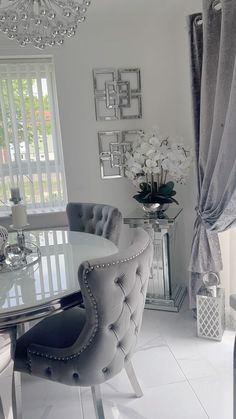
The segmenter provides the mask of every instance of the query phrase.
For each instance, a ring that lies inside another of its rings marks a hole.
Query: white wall
[[[135,191],[127,179],[113,180],[101,180],[98,156],[97,131],[101,130],[147,128],[158,125],[164,133],[183,138],[187,144],[193,144],[188,45],[188,35],[185,17],[189,14],[201,10],[201,0],[93,0],[86,23],[80,26],[80,30],[74,39],[68,39],[63,47],[48,49],[42,53],[54,56],[55,61],[57,85],[68,195],[69,200],[109,203],[119,207],[125,217],[138,204],[131,198]],[[92,75],[92,68],[111,67],[136,66],[141,68],[143,99],[143,120],[100,122],[95,121]],[[181,254],[180,261],[187,267],[192,232],[193,210],[196,200],[194,174],[187,185],[178,187],[178,199],[184,207],[184,221],[180,241]],[[0,56],[14,55],[41,54],[37,49],[23,49],[15,45],[15,41],[10,41],[1,34],[0,39]]]

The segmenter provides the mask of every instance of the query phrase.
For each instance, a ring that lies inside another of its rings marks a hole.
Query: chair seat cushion
[[[84,326],[86,318],[84,309],[77,307],[75,307],[58,314],[53,315],[41,321],[17,340],[16,344],[15,359],[15,369],[24,372],[29,372],[27,368],[27,348],[32,344],[36,344],[54,348],[67,348],[74,344],[81,332]]]

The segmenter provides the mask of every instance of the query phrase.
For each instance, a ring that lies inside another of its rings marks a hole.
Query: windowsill
[[[65,208],[61,207],[62,208],[49,208],[41,209],[27,210],[28,220],[29,226],[25,229],[31,230],[35,229],[39,229],[60,228],[68,226],[67,218]],[[8,229],[11,224],[11,215],[9,211],[0,214],[0,224]]]
[[[53,208],[53,207],[51,208],[47,208],[41,209],[43,208],[35,209],[27,209],[27,214],[30,215],[40,214],[57,213],[65,213],[66,208],[64,207],[59,207]]]

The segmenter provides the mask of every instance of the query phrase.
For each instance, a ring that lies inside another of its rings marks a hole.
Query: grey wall
[[[101,180],[99,168],[97,134],[98,130],[148,128],[159,126],[163,132],[172,136],[182,137],[187,144],[193,145],[193,134],[191,108],[190,79],[186,15],[201,10],[201,0],[93,0],[86,23],[82,25],[75,38],[67,40],[64,46],[40,52],[36,49],[23,49],[0,34],[0,56],[31,55],[54,55],[60,116],[68,196],[68,200],[89,201],[109,203],[119,207],[125,216],[138,205],[132,198],[135,190],[127,179],[109,180]],[[95,117],[93,96],[92,69],[112,66],[117,67],[136,66],[141,68],[143,96],[143,120],[103,122],[96,122]],[[193,171],[187,185],[178,187],[178,199],[184,207],[183,221],[178,241],[179,259],[179,264],[185,268],[183,280],[187,280],[187,265],[192,232],[193,210],[196,200],[194,175]],[[57,224],[63,224],[64,217],[60,217]],[[34,216],[29,220],[34,228]],[[40,217],[37,217],[37,226],[40,226]],[[46,221],[42,219],[42,227],[46,225]],[[53,219],[57,225],[56,214]],[[125,242],[125,228],[123,238]]]

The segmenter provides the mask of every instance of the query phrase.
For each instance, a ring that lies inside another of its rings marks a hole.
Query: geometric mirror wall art
[[[128,119],[142,119],[142,107],[141,84],[141,76],[140,69],[136,68],[122,68],[118,69],[110,68],[104,69],[94,69],[93,72],[94,97],[95,101],[95,108],[96,120],[101,121],[121,120]]]
[[[134,139],[137,138],[137,133],[141,131],[131,130],[129,131],[106,131],[98,132],[98,138],[99,154],[101,175],[102,179],[120,178],[125,176],[124,170],[125,156],[126,151],[131,150]]]

